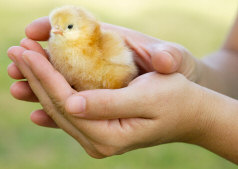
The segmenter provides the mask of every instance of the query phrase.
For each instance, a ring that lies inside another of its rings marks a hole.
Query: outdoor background
[[[155,168],[168,169],[235,169],[237,166],[213,154],[202,148],[196,146],[179,143],[165,145],[133,151],[122,155],[99,160],[94,159],[88,156],[76,141],[65,133],[58,129],[48,129],[34,125],[29,119],[30,112],[41,106],[37,104],[28,103],[14,100],[9,93],[9,87],[13,81],[7,75],[7,66],[10,62],[6,54],[7,49],[11,46],[15,45],[19,45],[19,41],[24,37],[24,30],[25,26],[35,19],[39,17],[48,15],[53,8],[66,4],[63,0],[0,0],[0,169],[74,169],[151,169]],[[102,21],[124,26],[164,40],[177,42],[185,46],[197,57],[202,57],[218,49],[222,43],[234,19],[238,5],[237,0],[127,0],[68,0],[67,4],[76,4],[84,7],[93,13]]]

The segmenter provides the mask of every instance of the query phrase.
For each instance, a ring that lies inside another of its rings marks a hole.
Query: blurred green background
[[[6,54],[7,49],[11,46],[15,45],[19,45],[19,41],[24,37],[24,29],[26,25],[36,18],[47,15],[53,8],[68,4],[77,4],[89,10],[97,16],[102,21],[124,26],[131,28],[164,40],[177,42],[185,46],[197,57],[201,57],[218,49],[222,43],[231,25],[236,14],[237,0],[201,0],[197,1],[193,0],[133,0],[68,0],[66,4],[63,0],[37,0],[33,1],[27,0],[1,0],[0,3],[0,109],[0,169],[32,169],[45,168],[50,169],[54,168],[61,169],[67,168],[94,169],[151,169],[155,168],[172,169],[229,169],[238,168],[235,165],[199,147],[180,143],[165,145],[133,151],[126,154],[99,160],[94,159],[88,156],[76,141],[60,130],[54,129],[48,129],[34,125],[29,119],[30,112],[41,106],[37,104],[28,103],[14,100],[9,93],[9,87],[13,81],[8,77],[6,72],[7,66],[10,62]]]

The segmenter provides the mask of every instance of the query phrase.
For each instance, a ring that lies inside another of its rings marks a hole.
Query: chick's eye
[[[71,25],[68,25],[68,29],[72,29],[73,28],[73,24],[69,24]]]

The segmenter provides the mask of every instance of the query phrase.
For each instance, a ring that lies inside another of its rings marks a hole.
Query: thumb
[[[115,90],[105,89],[92,90],[80,92],[69,97],[65,103],[65,107],[66,111],[76,117],[90,119],[108,119],[129,118],[142,117],[143,108],[142,104],[139,103],[141,99],[138,99],[137,93],[128,88],[118,89]]]
[[[196,81],[198,77],[197,68],[200,62],[195,58],[192,55],[187,49],[182,46],[178,44],[157,39],[133,30],[122,27],[104,23],[101,24],[103,29],[115,31],[125,40],[127,44],[137,55],[135,58],[136,63],[143,69],[147,72],[153,71],[157,71],[158,73],[167,74],[173,73],[177,72],[182,74],[190,80],[192,81]]]
[[[147,49],[150,54],[151,58],[151,62],[153,67],[157,72],[165,74],[168,74],[177,72],[182,74],[190,80],[192,81],[196,81],[197,77],[198,77],[197,68],[199,61],[194,57],[192,55],[189,51],[182,46],[177,44],[168,42],[167,42],[162,43],[153,45]]]

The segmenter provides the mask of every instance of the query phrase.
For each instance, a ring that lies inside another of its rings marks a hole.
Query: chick
[[[51,35],[48,44],[48,51],[50,56],[50,60],[54,67],[62,74],[72,87],[73,87],[78,91],[92,89],[104,88],[113,89],[125,87],[137,74],[138,70],[133,60],[132,52],[127,48],[124,42],[119,35],[114,32],[108,31],[101,29],[99,22],[95,18],[95,17],[85,10],[75,6],[66,6],[53,10],[50,15]]]

